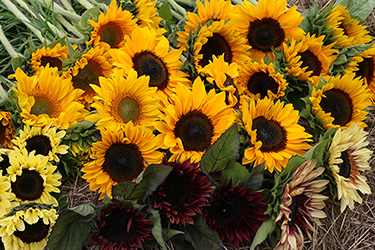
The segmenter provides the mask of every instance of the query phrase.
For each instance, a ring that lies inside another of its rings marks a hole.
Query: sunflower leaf
[[[225,167],[230,160],[236,160],[238,156],[239,149],[240,143],[240,137],[238,131],[237,124],[233,124],[227,131],[223,133],[217,141],[209,148],[207,150],[203,156],[201,162],[201,167],[204,173],[210,173],[218,170]]]
[[[246,181],[244,185],[244,188],[252,188],[255,190],[256,190],[260,189],[262,185],[264,180],[264,176],[265,162],[261,162],[263,163],[259,164],[253,168]]]
[[[151,215],[151,216],[147,219],[153,223],[153,227],[151,230],[151,232],[153,236],[160,246],[165,250],[167,249],[163,238],[162,231],[161,220],[159,212],[157,210],[149,208],[148,211]]]
[[[241,182],[247,180],[250,175],[250,173],[248,169],[241,164],[235,161],[231,160],[223,171],[222,170],[221,177],[221,185],[225,185],[227,182],[228,184],[231,179],[234,186]]]
[[[341,5],[346,6],[348,10],[349,9],[351,16],[352,16],[361,20],[361,21],[365,21],[375,7],[375,1],[373,0],[358,0],[354,1],[350,0],[337,0],[339,1],[335,2],[334,7]]]
[[[263,242],[272,231],[274,230],[275,226],[274,220],[271,218],[270,220],[264,221],[257,231],[255,236],[253,240],[251,245],[250,250],[254,250],[256,246]]]
[[[159,16],[165,20],[169,20],[172,19],[172,13],[168,4],[166,3],[168,2],[165,2],[160,6],[159,11]]]
[[[85,216],[90,215],[94,213],[95,213],[95,207],[94,209],[93,205],[89,204],[84,204],[68,209],[75,212],[82,216]]]

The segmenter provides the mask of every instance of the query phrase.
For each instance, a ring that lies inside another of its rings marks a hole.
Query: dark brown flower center
[[[340,158],[341,158],[343,162],[338,164],[337,166],[338,166],[340,170],[339,171],[339,175],[344,177],[346,178],[350,178],[351,172],[351,165],[348,152],[346,151],[342,151],[341,154]]]
[[[263,51],[264,52],[270,52],[272,47],[278,48],[284,42],[285,38],[285,32],[281,27],[278,21],[272,18],[264,18],[260,20],[258,19],[250,23],[247,37],[249,43],[254,49]]]
[[[359,69],[359,70],[355,72],[357,78],[358,77],[362,77],[366,79],[369,85],[374,78],[375,70],[375,63],[373,58],[363,58],[363,61],[359,63],[358,67]]]
[[[118,182],[122,182],[131,181],[137,177],[144,169],[144,160],[141,153],[136,145],[131,143],[127,144],[121,143],[115,143],[110,146],[107,150],[105,156],[105,160],[103,164],[103,170],[109,174],[112,179]]]
[[[48,63],[50,67],[57,67],[59,71],[63,69],[62,60],[60,58],[56,57],[43,56],[42,58],[41,56],[41,66],[46,67],[46,66]]]
[[[164,90],[168,86],[170,74],[166,65],[162,59],[153,53],[149,51],[143,51],[134,55],[132,60],[134,65],[134,69],[137,71],[139,76],[146,75],[150,76],[149,87],[156,87],[160,90]]]
[[[257,130],[256,132],[257,136],[257,140],[262,142],[262,145],[260,149],[263,152],[277,152],[285,149],[287,144],[287,134],[285,129],[277,121],[265,119],[262,115],[253,120],[252,130]]]
[[[50,225],[46,225],[44,224],[42,219],[39,219],[37,223],[31,225],[26,222],[24,222],[25,226],[25,230],[24,231],[20,231],[16,230],[13,234],[24,242],[29,244],[34,242],[38,242],[44,239],[48,236]]]
[[[0,169],[2,170],[2,174],[3,176],[7,174],[7,169],[10,165],[9,159],[8,155],[4,155],[6,154],[0,156],[4,159],[1,161],[0,162]]]
[[[301,56],[301,59],[300,59],[302,62],[301,68],[307,67],[306,71],[313,71],[312,76],[319,76],[322,70],[322,64],[319,60],[317,56],[312,53],[312,52],[308,50],[304,51],[306,52],[298,53],[298,56]]]
[[[212,60],[212,56],[214,55],[217,57],[223,54],[224,52],[224,60],[229,63],[232,63],[232,51],[230,46],[223,36],[219,35],[221,34],[214,33],[213,36],[208,38],[207,42],[203,45],[201,49],[200,54],[203,54],[203,58],[200,60],[199,64],[203,67],[209,64],[209,61]]]
[[[132,98],[128,97],[124,97],[120,102],[118,106],[118,114],[123,121],[124,123],[128,123],[130,121],[136,122],[138,119],[140,115],[140,107],[137,101]]]
[[[3,125],[1,121],[0,122],[0,147],[4,145],[6,140],[6,126]]]
[[[291,214],[289,216],[291,220],[289,221],[288,222],[288,226],[291,227],[295,224],[302,225],[305,223],[305,219],[303,219],[303,216],[300,211],[303,210],[301,211],[307,210],[306,207],[306,203],[307,203],[309,199],[306,195],[301,194],[292,197],[292,201],[291,206],[290,204],[288,208],[291,210]]]
[[[101,67],[98,63],[93,60],[89,60],[87,65],[83,68],[79,70],[77,75],[72,77],[72,80],[74,88],[78,88],[83,90],[87,93],[95,93],[93,89],[91,88],[90,84],[94,84],[99,85],[99,77],[104,75]]]
[[[321,100],[320,105],[323,110],[327,113],[331,113],[330,116],[334,118],[333,124],[343,126],[351,121],[352,117],[353,109],[352,101],[349,95],[345,92],[339,89],[330,89],[332,90],[325,91]]]
[[[124,35],[119,25],[114,22],[108,22],[108,23],[104,25],[99,28],[98,34],[100,37],[100,42],[104,42],[110,45],[111,48],[118,48],[119,44],[124,40]]]
[[[171,209],[177,209],[184,204],[187,200],[189,196],[190,189],[187,183],[183,177],[177,174],[172,172],[166,179],[162,188],[162,190],[165,195],[165,200],[169,203],[171,204]]]
[[[26,140],[26,148],[28,152],[32,152],[34,149],[36,152],[36,154],[40,154],[45,156],[49,155],[48,154],[52,149],[51,142],[49,138],[47,136],[43,135],[36,135]]]
[[[234,196],[221,196],[215,205],[210,206],[208,209],[209,216],[218,223],[224,225],[228,225],[240,220],[243,214],[243,209],[244,205],[243,205],[241,200]]]
[[[132,217],[130,213],[121,209],[117,209],[112,211],[109,215],[104,218],[104,225],[100,229],[99,234],[105,239],[110,242],[119,242],[124,241],[132,237],[136,231],[136,227],[135,222]]]
[[[33,170],[23,169],[22,173],[19,177],[18,175],[16,181],[11,183],[12,192],[16,195],[16,197],[24,201],[28,200],[32,201],[40,198],[43,192],[44,188],[43,184],[44,182],[43,178],[40,175],[37,171]]]
[[[210,119],[204,114],[200,111],[195,109],[181,116],[177,122],[175,126],[174,132],[175,136],[180,138],[185,150],[190,151],[203,151],[207,149],[211,144],[212,139],[213,135],[214,127]]]
[[[269,73],[261,72],[257,72],[252,75],[248,81],[247,86],[248,90],[255,95],[259,93],[261,99],[267,97],[267,95],[269,89],[272,93],[277,94],[279,85],[278,84],[273,77],[270,76]]]

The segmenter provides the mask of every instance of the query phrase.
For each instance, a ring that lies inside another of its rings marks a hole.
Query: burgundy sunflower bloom
[[[142,242],[155,239],[151,234],[151,230],[153,226],[153,223],[143,218],[146,216],[138,211],[138,209],[134,209],[125,205],[120,202],[117,202],[113,204],[109,204],[101,210],[97,220],[97,226],[94,230],[94,233],[91,244],[96,245],[100,245],[100,250],[129,250],[142,248]]]
[[[212,197],[211,205],[205,211],[205,220],[209,227],[218,233],[222,241],[227,240],[231,242],[235,248],[238,248],[240,242],[249,242],[254,238],[256,233],[262,222],[268,220],[268,217],[264,214],[268,204],[261,202],[263,201],[262,192],[254,192],[252,188],[244,189],[241,184],[233,188],[232,187],[232,181],[228,185],[217,187]]]
[[[207,198],[209,197],[212,190],[210,187],[210,183],[207,178],[199,169],[198,163],[191,163],[189,159],[181,163],[168,162],[164,159],[162,164],[173,166],[173,170],[153,194],[154,199],[154,207],[160,210],[164,213],[171,223],[176,224],[182,223],[185,227],[187,224],[194,224],[192,217],[201,213],[201,208],[207,206],[208,202]]]

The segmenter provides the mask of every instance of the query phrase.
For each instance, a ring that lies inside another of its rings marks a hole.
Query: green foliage
[[[170,8],[168,4],[166,3],[168,2],[165,2],[160,6],[159,11],[159,16],[165,20],[168,20],[172,19],[172,13]]]
[[[228,164],[221,174],[221,185],[224,185],[232,181],[233,185],[235,186],[241,182],[245,181],[250,176],[250,172],[249,171],[246,167],[239,163],[233,160],[230,160]]]
[[[250,247],[250,250],[254,250],[256,246],[265,241],[269,234],[275,229],[276,225],[273,218],[271,218],[268,220],[263,222],[261,226],[259,227]]]
[[[346,6],[347,8],[350,12],[351,16],[364,22],[374,9],[375,7],[375,0],[355,0],[357,1],[349,0],[339,0],[334,3],[333,7],[340,5]]]
[[[258,165],[253,168],[245,183],[244,184],[244,188],[252,188],[253,190],[257,190],[261,188],[262,185],[264,180],[264,176],[265,162],[262,163]]]

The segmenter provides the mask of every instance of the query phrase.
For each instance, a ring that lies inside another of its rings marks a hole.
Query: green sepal
[[[9,217],[14,215],[19,211],[25,211],[30,208],[35,209],[44,209],[49,210],[53,208],[53,205],[51,204],[37,203],[33,202],[29,202],[27,203],[21,204],[17,206],[12,208],[10,212],[4,215],[4,217]]]

